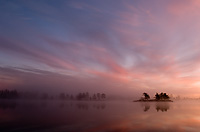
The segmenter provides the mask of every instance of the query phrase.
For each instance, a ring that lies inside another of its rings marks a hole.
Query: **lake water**
[[[102,101],[98,102],[92,101],[90,102],[74,101],[71,102],[67,101],[0,101],[0,132],[13,132],[17,131],[22,132],[26,131],[29,132],[200,132],[200,100],[198,101],[187,101],[165,102],[152,102],[148,103],[142,102],[120,101]]]

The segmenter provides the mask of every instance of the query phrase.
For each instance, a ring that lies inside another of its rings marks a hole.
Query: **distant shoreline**
[[[132,102],[174,102],[171,100],[159,100],[152,99],[148,100],[135,100]]]

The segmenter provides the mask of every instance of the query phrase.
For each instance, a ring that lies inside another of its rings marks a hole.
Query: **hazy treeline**
[[[76,97],[77,100],[105,100],[106,96],[104,93],[97,93],[90,96],[88,92],[84,93],[79,93]]]
[[[47,93],[28,92],[19,92],[16,90],[10,90],[4,89],[6,90],[0,90],[0,99],[34,99],[51,100],[55,100],[53,99],[62,100],[89,100],[87,101],[92,100],[105,100],[106,98],[106,94],[104,93],[95,93],[91,95],[87,92],[83,93],[79,93],[75,95],[66,93],[63,92],[57,95],[51,95]]]
[[[15,90],[9,90],[5,89],[7,90],[0,90],[0,99],[14,99],[19,98],[19,93]]]

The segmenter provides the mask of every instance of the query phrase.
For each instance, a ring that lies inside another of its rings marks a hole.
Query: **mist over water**
[[[32,132],[34,131],[43,132],[54,131],[56,132],[61,131],[80,132],[131,132],[135,131],[140,132],[150,132],[148,131],[156,132],[160,131],[165,132],[172,132],[187,131],[196,132],[200,130],[200,125],[199,127],[200,119],[199,121],[200,113],[200,102],[196,101],[188,101],[166,102],[142,102],[120,101],[53,101],[25,101],[21,100],[17,101],[7,100],[9,101],[1,101],[0,104],[0,130],[8,132],[13,131],[20,131],[18,132],[28,131]]]

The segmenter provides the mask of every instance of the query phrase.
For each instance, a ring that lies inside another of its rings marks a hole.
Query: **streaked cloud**
[[[161,1],[157,0],[147,1],[122,1],[117,1],[39,1],[0,1],[1,18],[0,23],[0,63],[3,73],[0,77],[1,83],[5,83],[4,87],[9,87],[12,81],[12,87],[19,88],[18,84],[24,88],[29,84],[24,81],[28,78],[42,78],[42,77],[62,75],[59,79],[60,85],[55,81],[53,86],[62,87],[61,89],[85,89],[94,87],[104,82],[106,83],[97,89],[112,91],[122,91],[127,90],[127,93],[147,90],[154,92],[164,91],[177,94],[182,90],[184,95],[199,95],[199,64],[200,52],[199,48],[200,38],[199,40],[200,28],[199,9],[200,3],[195,0],[177,0]],[[43,87],[44,81],[37,81],[37,87]],[[72,78],[73,83],[65,82],[64,78]],[[32,88],[36,87],[31,81]],[[22,72],[24,76],[18,78]],[[51,86],[45,85],[46,88]]]

